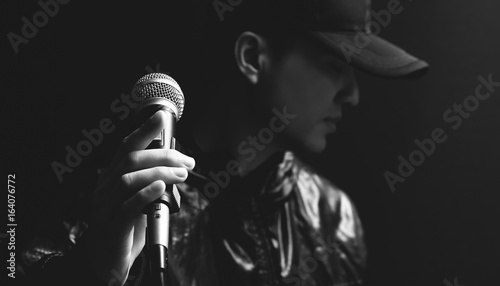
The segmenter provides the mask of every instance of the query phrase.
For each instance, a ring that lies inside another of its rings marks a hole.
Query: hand
[[[187,170],[194,168],[195,160],[175,150],[163,149],[145,149],[160,132],[164,128],[167,114],[163,111],[157,111],[149,120],[123,140],[112,162],[101,175],[98,182],[98,187],[92,197],[91,216],[87,238],[87,243],[92,271],[100,280],[108,285],[123,285],[134,261],[142,250],[145,244],[146,215],[142,213],[143,208],[149,203],[160,197],[166,189],[166,184],[174,184],[182,182],[186,179],[188,174]]]

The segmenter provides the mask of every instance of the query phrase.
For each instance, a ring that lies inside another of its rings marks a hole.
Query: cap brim
[[[418,78],[425,74],[430,67],[426,62],[411,55],[395,45],[377,36],[354,32],[350,33],[328,32],[323,32],[311,31],[310,34],[324,43],[348,63],[368,73],[385,78]]]

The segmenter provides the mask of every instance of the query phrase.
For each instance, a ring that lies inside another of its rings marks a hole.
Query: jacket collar
[[[255,197],[267,203],[278,202],[282,201],[289,197],[297,180],[299,167],[295,155],[289,151],[274,154],[263,163],[256,169],[243,178],[238,175],[232,175],[226,172],[226,164],[234,158],[228,153],[206,153],[202,152],[197,148],[190,148],[177,142],[176,146],[179,151],[197,159],[197,165],[194,170],[190,171],[186,183],[198,189],[209,201],[218,200],[223,197],[234,199],[246,197]],[[206,188],[207,184],[216,184],[222,192],[212,200],[203,194],[203,190]],[[221,185],[221,180],[217,180],[217,175],[223,172],[226,174],[220,176],[229,176],[227,185]]]

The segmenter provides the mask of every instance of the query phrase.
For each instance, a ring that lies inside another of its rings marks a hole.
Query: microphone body
[[[153,73],[145,76],[138,80],[132,91],[132,96],[140,103],[136,110],[136,117],[140,122],[150,117],[159,110],[164,110],[170,116],[167,116],[167,123],[162,131],[151,143],[147,148],[175,149],[175,126],[181,115],[184,107],[184,97],[177,83],[172,78],[167,75],[159,73]],[[166,285],[168,270],[169,215],[178,212],[180,208],[180,195],[175,185],[166,185],[166,190],[160,198],[149,204],[145,207],[143,211],[147,216],[147,225],[146,236],[151,285],[155,286]]]

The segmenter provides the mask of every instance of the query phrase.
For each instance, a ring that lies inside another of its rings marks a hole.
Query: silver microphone
[[[147,148],[175,149],[175,125],[182,115],[185,101],[183,93],[177,82],[171,77],[162,73],[151,73],[140,78],[135,84],[130,95],[139,103],[135,111],[136,118],[140,122],[150,117],[159,110],[164,110],[169,114],[166,126]],[[146,206],[143,211],[147,216],[147,252],[152,285],[166,285],[167,276],[168,254],[169,222],[169,215],[179,211],[180,207],[180,195],[175,185],[168,185],[165,193],[158,199]]]

